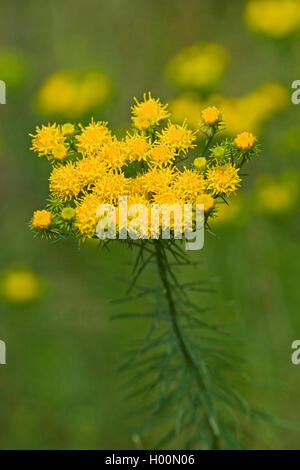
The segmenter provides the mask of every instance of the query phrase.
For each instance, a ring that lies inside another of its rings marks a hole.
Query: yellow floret
[[[80,160],[79,159],[76,163],[77,177],[79,178],[80,184],[82,188],[96,183],[101,178],[106,174],[107,170],[107,165],[102,161],[100,157],[88,156],[90,157],[85,157]]]
[[[135,97],[135,104],[132,108],[132,119],[135,127],[140,130],[148,129],[151,126],[159,124],[160,121],[169,117],[170,114],[167,110],[167,105],[162,104],[159,99],[152,98],[150,91],[147,96],[145,92],[143,96],[144,101],[139,102]]]
[[[98,195],[100,199],[107,203],[117,204],[118,202],[119,196],[124,196],[128,195],[129,191],[129,187],[130,179],[125,177],[124,173],[115,173],[111,171],[103,176],[95,185],[94,190],[93,188],[94,193]]]
[[[94,194],[87,194],[78,204],[76,208],[76,217],[75,226],[78,230],[80,234],[83,238],[92,238],[95,236],[96,226],[100,218],[96,216],[97,210],[100,204],[104,203],[99,196]]]
[[[111,132],[107,127],[107,123],[103,122],[96,122],[92,119],[91,123],[85,127],[81,126],[82,133],[76,136],[77,144],[77,148],[84,156],[89,155],[97,155],[102,150],[104,145],[111,142]]]
[[[194,167],[198,170],[202,170],[206,167],[207,163],[207,161],[205,157],[196,157],[193,163]]]
[[[62,144],[58,144],[53,150],[53,158],[57,160],[63,160],[67,155],[67,148]]]
[[[138,134],[130,135],[129,133],[126,138],[126,142],[127,152],[128,157],[131,162],[136,160],[140,161],[143,160],[147,160],[150,147],[150,144],[149,140],[145,137]]]
[[[171,161],[175,159],[175,153],[169,146],[161,144],[157,144],[152,147],[152,148],[149,153],[150,164],[154,166],[161,167],[165,165],[170,163]]]
[[[220,111],[214,106],[210,107],[208,107],[202,111],[201,115],[203,120],[206,123],[204,124],[211,125],[216,124],[220,119]]]
[[[169,122],[167,128],[163,129],[161,133],[158,136],[160,141],[163,145],[167,145],[176,151],[186,153],[186,151],[190,149],[195,147],[194,142],[196,138],[196,132],[192,131],[193,130],[188,129],[186,123],[182,125],[177,124],[173,124]]]
[[[137,183],[140,187],[140,191],[149,199],[155,194],[165,193],[170,191],[170,188],[176,177],[175,169],[170,167],[164,168],[154,168],[150,170],[146,173],[137,178],[136,177]]]
[[[180,173],[179,173],[174,184],[173,188],[177,197],[184,200],[189,203],[193,203],[199,194],[203,193],[205,185],[204,184],[204,179],[203,175],[195,171],[189,169],[185,169]]]
[[[49,156],[54,152],[52,151],[58,147],[56,146],[64,146],[65,138],[61,130],[60,126],[55,123],[51,125],[50,122],[47,126],[43,125],[40,129],[37,125],[35,135],[31,134],[30,135],[32,138],[32,147],[29,149],[38,152],[38,156]]]
[[[43,230],[49,228],[51,224],[52,220],[52,213],[46,210],[38,210],[33,213],[32,223],[33,227],[39,230]]]
[[[206,176],[206,184],[207,190],[212,191],[212,193],[216,195],[221,194],[228,195],[238,189],[241,179],[238,174],[239,171],[240,170],[233,165],[228,163],[223,165],[210,167],[207,171]]]
[[[248,132],[244,132],[239,134],[238,135],[235,139],[235,143],[237,147],[243,150],[250,150],[253,146],[256,140],[256,139],[252,133]]]
[[[101,159],[109,168],[119,170],[126,164],[127,158],[126,144],[122,141],[118,141],[117,139],[113,139],[112,141],[104,145],[103,149],[101,151]]]
[[[73,220],[75,218],[76,214],[76,212],[74,208],[70,207],[66,207],[62,209],[61,214],[62,219],[69,222]]]
[[[65,135],[69,135],[74,133],[75,131],[75,126],[71,123],[66,123],[62,125],[62,133]]]
[[[77,170],[75,165],[71,162],[67,164],[58,166],[54,168],[50,176],[49,181],[49,188],[51,192],[61,197],[65,200],[71,199],[72,197],[77,196],[82,188],[82,184],[79,172]]]

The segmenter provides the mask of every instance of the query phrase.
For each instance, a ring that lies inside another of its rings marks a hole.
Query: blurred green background
[[[79,119],[86,123],[90,116],[110,122],[121,134],[128,125],[131,99],[150,89],[153,96],[169,101],[190,90],[179,90],[165,72],[167,63],[184,47],[203,41],[216,43],[225,47],[229,55],[228,66],[213,92],[229,97],[242,97],[266,83],[275,82],[286,87],[287,99],[279,112],[270,114],[257,130],[261,143],[262,155],[248,166],[249,176],[243,187],[243,197],[235,200],[231,212],[213,226],[214,236],[207,233],[204,250],[192,256],[203,262],[194,276],[215,279],[220,293],[209,301],[215,307],[214,318],[233,324],[235,334],[241,342],[240,353],[249,360],[249,372],[254,378],[244,393],[258,407],[299,423],[298,390],[300,386],[300,367],[291,364],[291,342],[300,337],[299,241],[300,225],[298,190],[300,139],[300,109],[289,101],[291,82],[300,78],[299,62],[300,36],[296,30],[279,39],[250,31],[244,21],[245,2],[238,0],[121,0],[25,1],[2,1],[0,20],[0,78],[7,84],[7,105],[0,105],[1,225],[0,240],[1,298],[0,338],[7,343],[7,366],[0,366],[0,449],[62,448],[67,449],[85,448],[120,449],[151,448],[155,439],[151,434],[141,439],[134,436],[134,426],[139,417],[130,416],[135,404],[123,399],[116,369],[131,341],[142,336],[146,328],[142,320],[132,323],[110,321],[110,316],[123,309],[109,304],[110,300],[125,290],[119,278],[128,276],[133,253],[116,244],[110,252],[98,250],[91,242],[79,247],[72,241],[56,243],[33,239],[27,225],[34,210],[43,207],[47,192],[48,164],[29,151],[30,141],[28,135],[36,126],[54,119],[59,122]],[[97,105],[73,110],[66,103],[65,112],[43,109],[39,104],[40,91],[48,77],[61,71],[71,71],[79,82],[91,71],[107,77],[105,97],[98,100]],[[262,434],[257,438],[261,445],[268,439],[270,447],[276,449],[299,448],[299,431],[274,429],[274,436]],[[192,90],[200,101],[208,99],[210,91]],[[250,110],[243,106],[246,123]],[[261,104],[257,99],[255,106],[259,111]],[[142,303],[131,308],[146,308]]]

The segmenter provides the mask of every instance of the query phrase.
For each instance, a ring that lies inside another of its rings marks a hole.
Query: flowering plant
[[[52,169],[49,181],[50,195],[45,209],[34,211],[30,225],[35,234],[51,238],[77,237],[81,240],[97,237],[97,227],[101,218],[98,212],[99,205],[108,204],[120,211],[118,204],[120,196],[127,196],[130,205],[141,204],[145,206],[162,205],[203,205],[205,226],[209,227],[209,219],[217,215],[218,203],[237,190],[241,182],[241,167],[258,152],[258,142],[252,133],[244,132],[232,139],[219,139],[215,145],[212,140],[224,127],[223,117],[215,106],[204,109],[199,117],[199,130],[193,131],[184,124],[172,124],[167,106],[148,94],[140,101],[136,100],[132,110],[133,130],[120,140],[112,134],[105,122],[91,122],[86,126],[67,123],[63,125],[51,124],[37,128],[32,138],[32,149],[51,163]],[[155,312],[124,315],[124,318],[138,317],[152,320],[145,339],[123,366],[129,379],[129,385],[137,388],[132,395],[141,397],[141,403],[150,413],[146,428],[158,418],[164,419],[162,428],[167,432],[159,446],[181,434],[186,448],[240,448],[246,445],[246,437],[237,426],[241,413],[259,419],[261,415],[253,411],[229,382],[226,371],[240,371],[234,360],[222,347],[222,332],[202,317],[204,309],[190,297],[190,292],[210,290],[200,281],[179,283],[177,270],[184,266],[195,266],[175,236],[174,219],[169,218],[170,239],[161,239],[163,223],[161,218],[158,232],[150,236],[147,221],[139,218],[138,236],[134,239],[126,238],[123,243],[138,249],[126,300],[141,297],[155,298]],[[159,280],[158,288],[140,286],[137,281],[146,268],[155,264]],[[135,217],[128,211],[125,215],[125,228],[129,227]],[[107,245],[112,240],[104,239],[99,245]],[[130,295],[134,287],[138,293]]]

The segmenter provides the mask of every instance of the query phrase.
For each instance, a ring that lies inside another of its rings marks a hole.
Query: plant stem
[[[170,322],[181,353],[183,357],[187,367],[192,373],[200,390],[205,392],[205,395],[209,397],[209,391],[202,377],[198,366],[184,340],[178,319],[178,313],[172,290],[172,287],[168,278],[168,270],[171,268],[165,263],[168,263],[167,256],[167,252],[161,240],[155,240],[155,253],[158,271],[164,290],[164,294],[167,302],[170,318]],[[206,415],[206,421],[212,436],[212,444],[211,449],[219,449],[221,444],[219,427],[215,419],[212,415]],[[206,401],[210,409],[213,409],[213,405],[210,398]],[[199,403],[202,408],[203,406],[203,400],[199,399]]]

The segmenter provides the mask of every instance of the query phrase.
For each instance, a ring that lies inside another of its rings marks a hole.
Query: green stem
[[[164,290],[165,297],[167,301],[170,317],[171,325],[178,344],[179,348],[187,366],[192,372],[198,386],[201,390],[205,390],[206,386],[200,374],[198,366],[184,341],[178,321],[178,314],[171,286],[168,278],[167,255],[166,250],[161,240],[155,240],[155,252],[158,271]],[[212,415],[206,417],[207,424],[213,437],[213,442],[212,449],[219,449],[221,444],[218,426],[213,416]],[[203,402],[199,399],[201,406],[203,406]],[[212,409],[212,404],[210,401],[209,405]]]
[[[211,135],[207,137],[202,154],[202,156],[205,156],[208,149],[214,137],[216,132],[214,131],[212,131]]]

